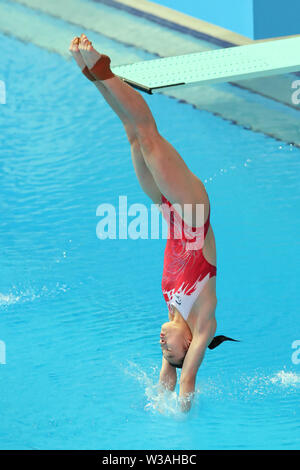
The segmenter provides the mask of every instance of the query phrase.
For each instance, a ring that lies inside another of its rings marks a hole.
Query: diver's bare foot
[[[96,80],[106,80],[115,76],[110,69],[110,59],[107,55],[98,53],[93,47],[91,41],[89,41],[86,35],[82,34],[80,38],[79,50],[84,61],[92,76],[94,76]]]
[[[79,49],[80,41],[80,37],[76,37],[71,41],[70,45],[69,50],[78,65],[87,78],[88,78],[92,81],[96,80],[94,76],[90,73],[86,64],[83,58]]]
[[[69,50],[78,65],[81,69],[82,70],[86,65],[79,49],[80,39],[79,37],[74,37],[70,44]]]
[[[93,47],[92,44],[88,39],[86,35],[82,34],[80,38],[79,49],[85,63],[88,68],[88,69],[92,69],[93,67],[101,57],[101,53],[100,55]]]

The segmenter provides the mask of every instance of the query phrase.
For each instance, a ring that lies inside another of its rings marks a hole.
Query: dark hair
[[[170,361],[168,361],[171,366],[181,369],[182,368],[185,356],[177,363],[173,363]]]
[[[238,340],[236,340],[229,337],[227,337],[223,335],[219,335],[219,336],[214,337],[210,344],[208,346],[209,349],[213,349],[220,345],[222,342],[226,341],[241,342]],[[185,357],[185,356],[177,363],[172,363],[172,362],[168,360],[169,364],[174,367],[181,369],[183,365]]]

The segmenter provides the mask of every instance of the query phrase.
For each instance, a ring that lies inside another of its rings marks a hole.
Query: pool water
[[[299,185],[300,149],[240,127],[163,95],[145,96],[163,136],[175,146],[192,170],[205,181],[212,205],[212,221],[218,249],[218,333],[241,339],[240,343],[225,343],[207,354],[198,374],[196,399],[191,412],[183,415],[179,410],[176,393],[158,399],[157,386],[161,357],[159,338],[160,325],[167,319],[167,311],[160,288],[165,240],[98,240],[96,208],[103,203],[118,205],[119,195],[127,195],[128,204],[139,202],[150,206],[150,202],[140,189],[131,163],[129,146],[122,125],[96,89],[80,75],[75,65],[56,55],[6,36],[1,36],[2,48],[0,79],[6,80],[7,104],[0,106],[0,212],[1,279],[0,284],[0,339],[6,344],[6,364],[0,364],[0,449],[297,449],[300,443],[300,365],[293,358],[292,342],[300,340],[299,319],[299,224],[300,194]]]

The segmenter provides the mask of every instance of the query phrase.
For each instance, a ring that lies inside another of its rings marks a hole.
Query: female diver
[[[132,160],[137,177],[143,190],[161,210],[168,223],[169,231],[165,252],[162,285],[163,294],[168,306],[169,320],[161,326],[160,341],[163,356],[160,377],[161,386],[174,391],[177,378],[176,368],[182,368],[180,379],[180,399],[183,410],[189,410],[195,386],[196,375],[208,346],[211,350],[223,341],[232,339],[224,336],[214,337],[217,325],[215,315],[217,302],[216,291],[216,251],[214,235],[210,222],[210,204],[204,185],[196,175],[192,173],[176,150],[159,132],[151,112],[141,94],[111,72],[109,57],[96,51],[86,36],[82,34],[71,41],[70,50],[78,65],[87,78],[93,82],[108,103],[122,121],[131,147]],[[198,208],[201,208],[202,220],[199,225]]]

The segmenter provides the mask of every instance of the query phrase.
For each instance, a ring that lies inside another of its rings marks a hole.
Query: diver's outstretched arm
[[[214,336],[217,324],[214,315],[211,315],[208,308],[207,314],[209,318],[205,320],[205,312],[202,312],[203,315],[198,329],[193,334],[193,338],[188,350],[184,359],[180,380],[180,398],[182,411],[189,411],[195,389],[195,385],[197,372],[203,360],[207,348]]]
[[[169,390],[173,391],[175,388],[177,380],[177,375],[176,368],[172,366],[169,363],[165,358],[163,358],[161,371],[160,374],[159,382],[162,386],[168,390]]]

